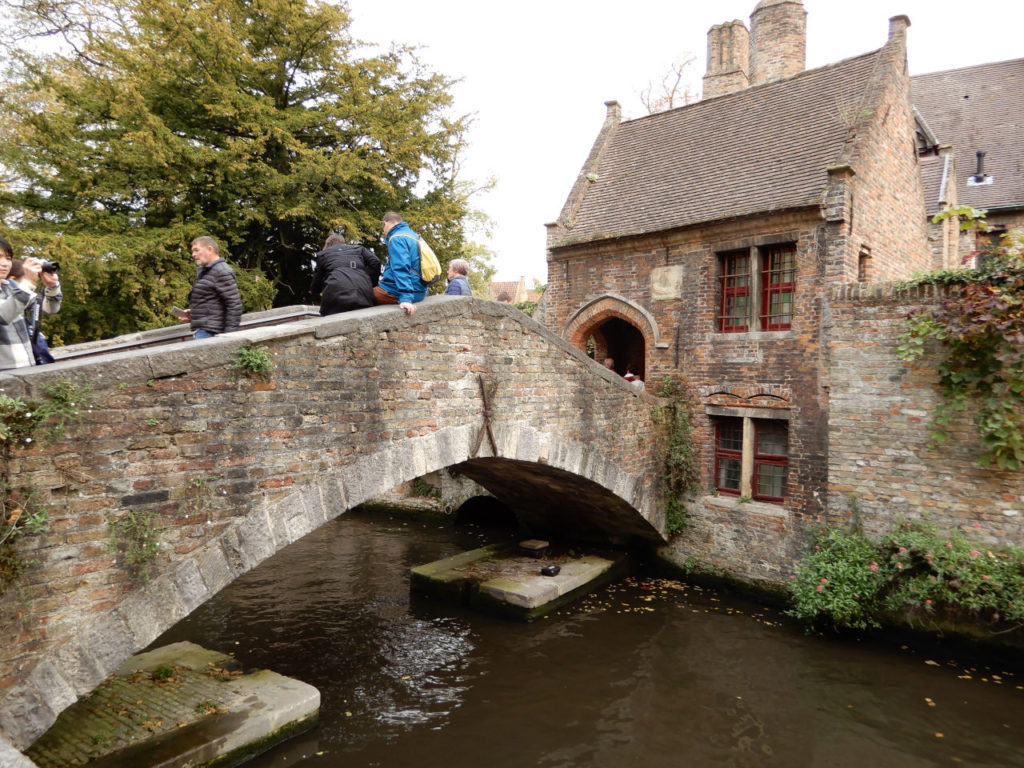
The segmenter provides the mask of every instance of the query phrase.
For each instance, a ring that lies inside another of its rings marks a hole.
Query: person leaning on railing
[[[60,308],[62,297],[57,272],[42,272],[43,261],[35,258],[24,259],[20,279],[9,279],[14,260],[12,246],[0,236],[0,369],[16,368],[35,364],[30,332],[25,315],[34,302],[40,302],[41,314],[56,314]],[[44,290],[42,297],[35,291],[39,281],[43,282]]]

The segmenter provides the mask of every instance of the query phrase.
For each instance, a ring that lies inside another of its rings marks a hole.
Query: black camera
[[[56,262],[43,259],[39,259],[40,265],[40,271],[53,274],[58,274],[60,269],[59,264]]]

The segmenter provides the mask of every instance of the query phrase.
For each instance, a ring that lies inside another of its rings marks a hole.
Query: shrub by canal
[[[876,628],[885,624],[904,623],[928,629],[951,628],[972,634],[986,627],[991,634],[1001,633],[1013,642],[1022,642],[1024,623],[1024,550],[989,547],[969,540],[961,531],[942,534],[927,520],[902,521],[875,542],[859,530],[822,529],[792,583],[793,616],[811,624],[830,624],[835,627]]]

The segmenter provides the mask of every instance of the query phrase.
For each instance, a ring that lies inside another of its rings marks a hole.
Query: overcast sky
[[[645,115],[640,94],[688,53],[697,57],[691,71],[698,94],[706,62],[706,35],[710,26],[738,18],[748,25],[757,0],[632,0],[626,3],[601,0],[529,0],[496,4],[479,0],[348,0],[354,37],[387,46],[392,42],[421,46],[420,57],[434,70],[463,81],[455,88],[455,112],[475,115],[464,171],[466,179],[497,178],[497,189],[473,202],[494,220],[494,233],[488,244],[496,254],[497,279],[547,280],[544,224],[555,220],[605,118],[605,100],[620,101],[625,119]],[[807,68],[815,68],[879,48],[887,41],[889,17],[905,13],[911,21],[908,37],[910,72],[917,74],[1024,57],[1024,3],[1019,0],[855,0],[803,0],[807,15]]]

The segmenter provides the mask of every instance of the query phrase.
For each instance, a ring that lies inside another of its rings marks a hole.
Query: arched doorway
[[[614,361],[613,369],[620,375],[625,375],[629,371],[642,379],[646,379],[646,353],[644,335],[633,325],[619,317],[612,317],[593,329],[590,337],[593,341],[593,357],[599,362],[604,362],[607,357]],[[588,351],[592,344],[587,344]]]
[[[621,375],[631,372],[641,379],[646,380],[648,363],[647,354],[658,342],[658,330],[653,316],[641,306],[625,298],[609,294],[596,298],[578,309],[566,324],[562,335],[575,346],[585,351],[601,364],[609,357],[614,361],[614,370]]]

